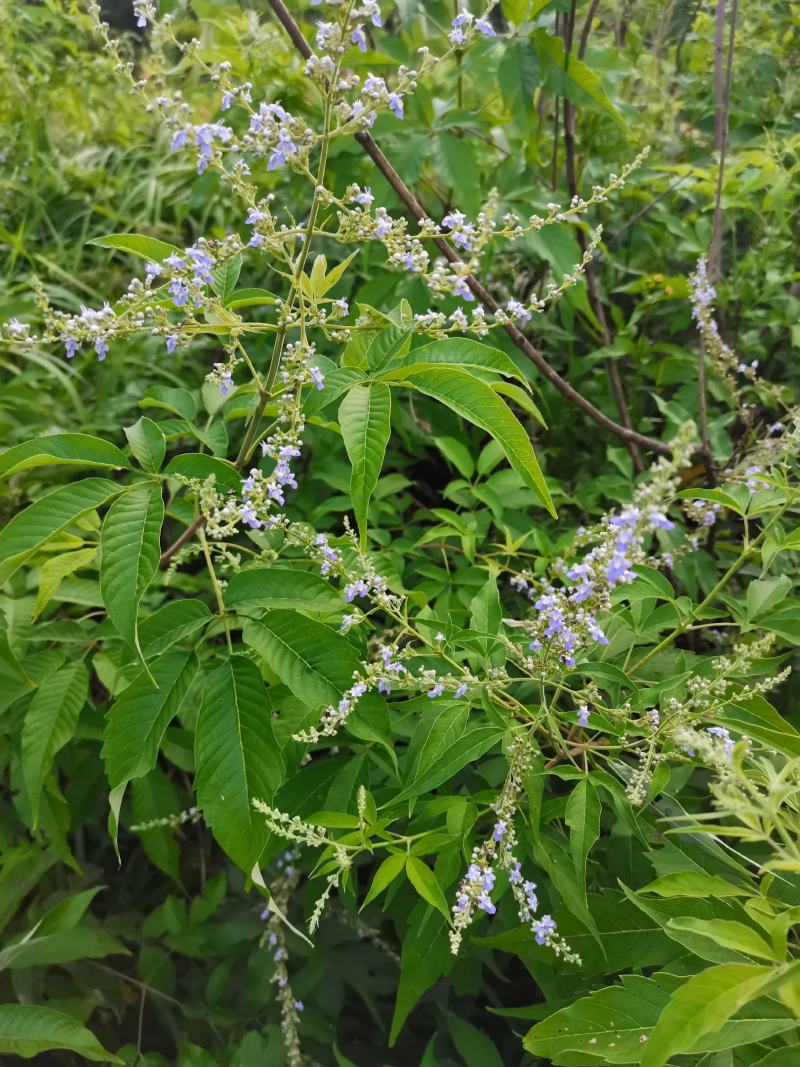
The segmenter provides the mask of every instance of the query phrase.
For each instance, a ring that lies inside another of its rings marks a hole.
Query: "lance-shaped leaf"
[[[0,533],[0,585],[12,576],[26,560],[30,556],[49,539],[85,513],[99,507],[124,490],[109,479],[89,478],[53,490],[13,517]]]
[[[247,567],[232,575],[225,590],[225,604],[237,609],[254,611],[258,609],[287,608],[297,611],[327,613],[340,611],[342,607],[342,596],[334,587],[318,574],[293,568],[272,566],[266,567]]]
[[[583,778],[570,795],[566,806],[565,821],[570,830],[570,848],[579,888],[583,890],[585,900],[586,865],[589,852],[599,837],[601,808],[596,790],[588,778]]]
[[[6,478],[21,471],[47,465],[68,465],[87,468],[123,469],[129,467],[129,463],[123,452],[110,442],[86,434],[72,433],[46,436],[11,447],[0,455],[0,477]]]
[[[263,820],[252,808],[252,799],[257,798],[269,802],[283,779],[283,762],[272,732],[269,709],[264,698],[264,683],[259,671],[252,661],[240,656],[234,656],[207,676],[204,683],[203,700],[195,737],[196,787],[198,804],[216,839],[229,856],[248,874],[259,857],[269,834]]]
[[[21,748],[22,771],[31,805],[34,830],[38,823],[40,795],[43,783],[52,766],[55,755],[73,737],[80,712],[88,694],[88,673],[82,660],[75,660],[44,678],[34,696],[26,713],[22,731]]]
[[[125,1062],[104,1048],[92,1033],[72,1017],[52,1008],[28,1004],[0,1004],[0,1053],[30,1058],[53,1049],[64,1049],[93,1062],[120,1064]]]
[[[370,500],[377,484],[390,434],[391,394],[388,385],[378,382],[367,385],[357,385],[349,391],[339,408],[339,421],[345,445],[352,467],[350,489],[362,550],[366,548],[367,514]]]
[[[181,254],[183,250],[175,246],[155,238],[144,235],[134,234],[112,234],[90,240],[88,243],[94,245],[105,248],[123,251],[156,262],[161,262],[174,253]]]
[[[503,351],[468,338],[451,337],[433,342],[397,356],[392,359],[383,377],[399,377],[398,371],[409,366],[423,366],[433,364],[443,364],[487,370],[517,379],[527,386],[526,380],[512,359]]]
[[[353,684],[353,673],[360,667],[360,660],[353,646],[333,629],[293,611],[277,610],[268,613],[262,621],[249,623],[243,630],[243,640],[262,656],[270,668],[292,692],[311,708],[337,703],[343,692]]]
[[[547,486],[535,456],[528,434],[505,403],[489,385],[465,371],[454,367],[435,367],[426,365],[421,367],[410,366],[403,371],[403,380],[420,391],[445,404],[462,417],[485,430],[498,442],[510,464],[528,486],[533,490],[550,513],[556,515]]]
[[[194,653],[175,650],[167,653],[152,663],[152,677],[148,671],[141,671],[109,710],[102,754],[106,764],[106,773],[112,792],[111,800],[112,816],[111,822],[112,838],[116,841],[116,825],[125,787],[130,780],[145,775],[155,766],[162,738],[169,723],[180,709],[196,673],[198,662]]]
[[[142,468],[149,473],[154,473],[159,470],[163,462],[166,450],[166,443],[163,433],[157,424],[143,416],[132,426],[125,429],[125,433],[130,445],[132,453]]]
[[[160,485],[146,484],[137,487],[123,496],[112,505],[104,521],[100,539],[101,553],[100,576],[101,593],[110,619],[121,636],[134,648],[144,664],[138,638],[138,610],[140,599],[157,571],[160,553],[160,532],[164,517],[164,510]]]
[[[661,1067],[677,1053],[691,1051],[704,1035],[717,1031],[741,1008],[760,995],[763,988],[775,978],[775,968],[744,964],[731,963],[709,968],[691,977],[674,992],[642,1050],[641,1067]]]

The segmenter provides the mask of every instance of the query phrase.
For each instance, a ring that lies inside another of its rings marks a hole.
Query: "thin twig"
[[[564,137],[567,183],[570,200],[578,194],[575,155],[575,131],[576,111],[575,104],[564,98]],[[594,271],[594,263],[588,262],[584,270],[589,300],[600,327],[604,345],[609,346],[613,340]],[[608,357],[604,364],[622,425],[631,430],[631,420],[624,388],[617,363],[614,358]],[[574,34],[576,2],[572,0],[565,36],[565,62],[567,64]],[[627,445],[636,473],[642,473],[644,469],[641,453],[635,442],[628,440]],[[578,59],[582,59],[588,40],[587,28],[590,24],[588,19],[581,36]],[[578,244],[584,256],[587,250],[587,242],[583,230],[577,229]]]
[[[708,257],[708,273],[712,281],[719,277],[721,265],[721,242],[722,212],[721,203],[725,164],[728,141],[729,123],[730,94],[732,81],[733,61],[738,0],[731,0],[730,23],[728,45],[727,63],[723,79],[722,64],[722,42],[724,38],[724,24],[726,0],[718,0],[715,51],[715,97],[716,103],[715,126],[715,148],[719,155],[719,159],[711,242]]]
[[[511,340],[534,364],[542,375],[568,400],[577,406],[599,426],[625,441],[632,441],[644,449],[663,455],[671,454],[670,445],[619,424],[598,409],[555,371],[540,352],[512,322],[503,326]],[[427,218],[427,214],[413,192],[406,186],[374,139],[366,131],[355,134],[355,139],[365,151],[406,208],[420,221]],[[311,54],[311,50],[294,20],[282,0],[268,0],[271,7],[300,53],[307,59]],[[486,309],[493,313],[500,309],[500,305],[477,278],[469,274],[465,279],[473,293]],[[461,258],[444,239],[434,238],[433,243],[450,263],[461,263]]]

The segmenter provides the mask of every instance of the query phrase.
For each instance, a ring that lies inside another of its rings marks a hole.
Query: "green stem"
[[[677,627],[658,644],[633,665],[628,672],[631,676],[642,666],[660,652],[671,645],[677,638],[687,631],[707,607],[714,602],[720,593],[749,558],[755,554],[758,547],[769,531],[782,516],[789,507],[787,502],[764,527],[757,537],[746,547],[704,599],[692,612],[688,619],[684,623]]]

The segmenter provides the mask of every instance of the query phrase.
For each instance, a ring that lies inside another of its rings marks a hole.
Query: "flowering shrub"
[[[54,357],[91,379],[141,357],[128,393],[146,412],[120,434],[62,419],[0,453],[0,473],[16,496],[0,538],[9,726],[4,751],[20,836],[0,874],[16,916],[21,869],[37,885],[56,862],[64,874],[17,924],[2,957],[12,976],[0,1014],[0,1050],[27,1055],[56,1048],[111,1062],[250,1063],[452,1062],[573,1064],[707,1062],[788,1063],[798,1026],[797,899],[800,736],[781,710],[798,631],[796,568],[800,416],[790,385],[727,342],[711,267],[701,253],[680,264],[692,393],[624,395],[625,327],[616,352],[594,272],[604,239],[600,221],[642,177],[646,145],[581,194],[575,178],[574,107],[586,101],[614,127],[626,122],[572,40],[576,6],[507,3],[399,14],[374,0],[270,5],[271,23],[235,7],[230,31],[215,25],[214,4],[170,5],[134,0],[135,21],[150,43],[132,59],[91,1],[85,15],[122,83],[152,121],[154,141],[230,206],[227,222],[185,239],[126,232],[92,238],[94,245],[128,255],[135,272],[95,301],[35,282],[33,306],[0,324],[9,359]],[[497,71],[504,106],[522,129],[532,121],[531,59],[564,111],[567,195],[524,211],[495,125],[487,142],[489,186],[459,169],[483,70]],[[397,143],[447,113],[438,141],[449,185],[421,203],[412,168],[382,151],[383,134]],[[530,340],[556,314],[564,329],[580,315],[603,345],[600,382],[572,385],[572,354]],[[569,456],[579,451],[576,419],[624,477],[582,485]],[[160,894],[148,913],[123,880],[144,863]],[[285,68],[280,82],[246,60],[272,51]],[[532,252],[559,264],[554,276],[527,277]],[[128,953],[137,944],[136,976],[98,960]],[[548,456],[548,422],[567,439],[559,461]],[[176,974],[175,957],[218,962]],[[92,967],[124,984],[98,990]],[[95,896],[104,878],[115,877],[114,900]],[[137,1031],[124,1018],[133,981]]]

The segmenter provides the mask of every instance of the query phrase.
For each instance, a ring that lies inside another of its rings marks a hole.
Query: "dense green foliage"
[[[468,8],[448,0],[286,5],[292,25],[332,66],[308,69],[270,0],[138,0],[119,30],[99,25],[94,4],[0,0],[0,521],[0,1056],[148,1065],[347,1064],[792,1067],[800,1060],[800,724],[792,665],[800,645],[799,316],[800,32],[789,2],[697,4],[689,0],[511,0]],[[360,94],[378,114],[368,127],[352,105]],[[369,155],[369,132],[397,173]],[[409,190],[431,223],[415,220]]]

